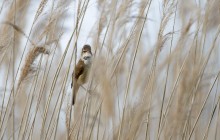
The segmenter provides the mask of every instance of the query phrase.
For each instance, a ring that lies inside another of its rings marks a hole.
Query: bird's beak
[[[91,56],[85,56],[84,59],[85,60],[89,59]]]

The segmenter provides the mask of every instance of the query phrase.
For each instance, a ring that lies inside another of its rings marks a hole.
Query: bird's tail
[[[73,93],[72,101],[72,105],[74,105],[76,100],[76,96],[79,88],[79,86],[76,82],[72,83],[74,84],[73,87],[72,91],[73,91],[72,95]]]

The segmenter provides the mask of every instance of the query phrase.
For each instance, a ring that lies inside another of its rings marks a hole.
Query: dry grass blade
[[[149,2],[147,2],[145,7],[143,11],[144,11],[148,4],[148,9],[146,13],[145,18],[143,22],[143,23],[138,39],[137,45],[136,45],[132,60],[132,63],[130,68],[129,75],[127,81],[127,83],[125,95],[123,107],[122,117],[122,121],[121,121],[119,130],[118,139],[119,140],[121,135],[123,125],[124,119],[124,117],[126,105],[128,94],[129,89],[130,85],[131,76],[134,66],[135,58],[136,60],[137,51],[139,47],[140,39],[142,35],[142,34],[145,24],[148,14],[148,11],[151,5],[151,1]]]
[[[69,139],[127,139],[131,140],[140,139],[184,139],[220,139],[219,130],[220,111],[219,84],[220,51],[219,46],[220,41],[219,8],[220,0],[202,0],[198,1],[186,0],[161,0],[157,1],[149,0],[74,0],[51,0],[42,0],[38,1],[30,0],[1,0],[0,5],[0,117],[0,139]],[[84,44],[91,44],[93,57],[89,77],[87,83],[80,86],[78,93],[76,104],[72,107],[70,100],[72,100],[72,89],[70,84],[72,80],[71,74],[78,60],[82,59],[79,51]]]
[[[16,25],[10,22],[6,22],[8,21],[1,23],[4,24],[8,25],[12,27],[17,31],[26,37],[27,40],[34,46],[36,46],[31,40],[28,35],[27,35],[23,32],[21,28],[20,28]]]

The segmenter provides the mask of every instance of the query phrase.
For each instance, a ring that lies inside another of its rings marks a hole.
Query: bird
[[[72,101],[72,105],[73,107],[76,101],[76,98],[79,87],[87,82],[90,69],[91,68],[92,58],[93,54],[92,56],[91,46],[87,44],[85,45],[84,45],[81,51],[81,55],[79,60],[75,66],[74,70],[72,74],[72,81],[71,86],[73,94]]]

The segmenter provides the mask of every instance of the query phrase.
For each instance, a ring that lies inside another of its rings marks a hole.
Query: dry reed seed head
[[[94,80],[98,83],[97,92],[103,101],[102,104],[103,112],[107,119],[109,119],[114,116],[114,87],[112,83],[112,80],[109,73],[110,70],[108,64],[105,63],[104,59],[101,59],[103,58],[99,56],[98,55],[99,59],[95,59],[93,62],[93,66],[91,70],[91,75],[93,75]]]
[[[24,66],[22,70],[21,75],[19,82],[19,84],[26,78],[29,73],[34,71],[31,66],[32,65],[34,61],[37,57],[39,54],[49,54],[49,51],[43,47],[36,47],[32,49],[29,53],[26,59]]]
[[[122,19],[123,20],[122,16],[123,17],[129,16],[128,13],[130,9],[133,5],[132,1],[131,0],[127,0],[129,1],[126,1],[126,3],[122,2],[119,7],[118,9],[115,17],[117,18],[115,19],[121,20]]]
[[[34,21],[35,22],[40,15],[42,13],[44,9],[46,4],[47,4],[48,0],[42,0],[38,8],[37,12],[35,16]]]
[[[33,53],[38,55],[38,54],[42,53],[43,54],[49,54],[49,50],[48,50],[43,47],[35,47],[33,51]]]
[[[200,11],[198,6],[196,5],[195,1],[189,0],[180,0],[179,5],[178,3],[179,9],[180,18],[182,19],[184,25],[188,20],[188,19],[194,17],[194,18],[197,17],[198,13],[198,11]]]
[[[134,108],[132,112],[134,113],[132,118],[128,118],[128,120],[131,120],[131,123],[129,127],[130,128],[128,132],[124,133],[128,135],[126,136],[125,134],[126,139],[133,138],[135,139],[138,135],[138,130],[142,129],[141,128],[141,125],[140,125],[143,121],[145,118],[143,117],[146,117],[145,112],[142,110],[145,110],[145,106],[144,108],[137,108],[139,107],[138,105],[136,109],[136,107]],[[141,110],[138,110],[139,109]]]
[[[159,95],[156,97],[152,95],[152,107],[155,103],[157,107],[152,109],[149,111],[149,107],[146,107],[146,102],[149,104],[150,96],[146,96],[146,97],[145,104],[140,103],[142,98],[145,97],[143,95],[146,85],[149,84],[147,78],[151,71],[151,65],[152,59],[154,56],[153,50],[148,54],[145,53],[141,54],[142,58],[138,58],[138,54],[135,61],[136,69],[132,70],[132,75],[129,94],[133,91],[138,94],[139,98],[132,98],[135,96],[129,96],[129,101],[126,107],[125,114],[125,119],[122,129],[122,134],[121,139],[144,139],[147,133],[148,136],[147,139],[151,138],[157,135],[157,131],[156,127],[158,126],[159,114],[155,114],[155,111],[158,112],[160,111],[161,104],[164,103],[164,107],[162,109],[162,121],[166,122],[161,135],[161,137],[157,139],[169,139],[171,136],[173,139],[179,139],[175,136],[178,134],[183,134],[183,130],[179,131],[182,126],[183,122],[186,122],[187,130],[185,139],[187,139],[192,126],[191,122],[194,123],[195,119],[199,112],[198,112],[203,102],[203,98],[198,94],[200,97],[195,97],[195,99],[192,111],[193,117],[191,114],[188,119],[186,116],[188,112],[190,104],[189,103],[192,98],[188,98],[188,96],[191,92],[191,88],[195,88],[195,83],[199,77],[198,74],[201,69],[201,65],[204,61],[206,57],[200,54],[200,49],[204,41],[200,38],[204,37],[202,33],[200,33],[201,29],[199,26],[211,26],[212,29],[215,29],[215,26],[219,23],[218,18],[218,4],[214,4],[215,7],[211,8],[207,17],[207,24],[203,21],[205,17],[201,16],[203,13],[199,11],[197,16],[202,18],[194,17],[194,12],[197,6],[202,9],[200,3],[196,4],[193,0],[181,0],[182,3],[178,6],[182,6],[181,4],[184,4],[188,6],[184,14],[183,15],[185,19],[181,24],[179,21],[179,16],[177,13],[176,19],[173,19],[174,15],[171,7],[170,2],[178,2],[176,1],[170,1],[166,0],[160,2],[160,7],[165,8],[161,11],[157,6],[155,11],[158,11],[159,14],[163,14],[165,16],[161,22],[161,26],[158,30],[158,26],[152,30],[156,31],[160,30],[159,39],[155,39],[154,41],[149,43],[158,45],[160,49],[161,47],[166,45],[169,46],[168,44],[164,44],[169,38],[171,34],[174,36],[174,41],[171,54],[164,54],[167,56],[160,55],[157,60],[156,65],[155,75],[156,81],[154,85],[152,85],[153,90],[152,94]],[[141,25],[143,18],[143,6],[150,0],[141,0],[141,4],[140,1],[125,0],[117,1],[117,4],[111,4],[116,2],[116,0],[112,1],[104,0],[98,0],[98,8],[100,8],[100,18],[99,25],[94,25],[98,27],[90,32],[95,35],[96,35],[98,31],[98,38],[94,37],[92,41],[96,42],[92,46],[97,48],[102,45],[104,35],[110,19],[110,16],[113,15],[110,23],[110,27],[104,42],[104,48],[102,52],[97,56],[103,56],[97,59],[100,60],[95,64],[94,74],[91,75],[94,77],[94,86],[98,85],[96,90],[99,92],[95,92],[104,98],[103,106],[103,110],[100,114],[101,118],[99,132],[98,134],[97,129],[98,120],[95,120],[94,131],[92,129],[92,139],[97,139],[93,137],[93,136],[97,135],[99,140],[101,136],[104,139],[110,138],[114,135],[114,139],[118,139],[118,131],[117,127],[121,122],[122,107],[123,99],[123,94],[126,87],[126,81],[125,81],[131,62],[129,61],[131,57],[129,56],[132,52],[134,47],[132,46],[137,43],[137,38],[133,39],[138,35],[140,28],[139,24],[133,38],[129,40],[129,43],[127,47],[128,51],[126,51],[121,60],[117,68],[116,69],[115,73],[112,74],[114,67],[116,64],[122,51],[119,49],[123,49],[124,43],[128,34],[131,33],[130,27],[133,23],[134,20],[138,20]],[[35,39],[38,47],[28,52],[27,59],[26,58],[24,69],[22,69],[23,74],[22,76],[24,77],[29,74],[34,72],[32,65],[35,60],[36,62],[36,57],[42,54],[50,54],[45,45],[47,43],[44,43],[43,47],[39,47],[39,43],[47,41],[54,40],[60,31],[60,27],[59,21],[64,21],[57,18],[60,16],[56,17],[59,12],[52,12],[53,15],[57,15],[51,17],[51,21],[47,22],[49,19],[47,15],[41,17],[43,9],[47,9],[45,2],[48,1],[43,0],[37,13],[36,16],[39,19],[43,19],[45,24],[38,24],[42,20],[37,20],[37,27],[34,25],[31,36]],[[188,49],[193,43],[191,45],[192,36],[196,38],[198,43],[194,44],[196,49],[191,51],[190,55],[187,60],[186,65],[183,70],[183,71],[180,75],[179,81],[174,93],[174,98],[172,98],[173,102],[170,108],[171,112],[167,116],[163,118],[163,114],[169,98],[170,92],[174,87],[174,84],[177,78],[178,73],[179,73],[185,57],[187,52],[188,54]],[[13,33],[15,29],[17,31],[21,33],[23,32],[17,27],[22,27],[21,29],[29,29],[28,26],[25,27],[19,24],[18,12],[20,8],[16,7],[16,12],[11,12],[9,16],[12,20],[15,15],[16,19],[15,21],[16,25],[20,25],[12,29],[9,34],[10,27],[1,32],[4,37],[0,42],[0,46],[5,47],[10,46],[13,39]],[[49,127],[46,122],[47,129],[52,136],[55,133],[57,133],[53,136],[59,139],[60,135],[64,137],[69,132],[64,129],[65,121],[56,121],[56,117],[59,117],[58,111],[53,117],[47,116],[46,120],[51,119],[53,124]],[[52,81],[57,80],[57,83],[54,88],[58,88],[56,85],[60,85],[64,74],[67,70],[68,65],[65,60],[64,63],[61,67],[60,74],[61,75],[56,78],[55,72],[57,67],[55,66],[51,69],[49,77],[53,77],[48,82],[36,81],[40,83],[42,82],[47,89],[43,93],[45,96],[44,100],[47,100],[49,90],[53,88],[51,85]],[[76,135],[74,134],[71,136],[76,136],[79,129],[79,140],[82,136],[82,139],[87,138],[87,129],[86,127],[91,125],[87,125],[87,120],[91,115],[90,113],[85,111],[86,117],[82,117],[82,121],[73,116],[73,122],[77,121],[78,125],[75,127]],[[118,108],[112,112],[117,114],[112,117],[113,123],[113,134],[111,130],[107,129],[104,134],[101,131],[105,129],[106,126],[104,126],[102,120],[113,114],[107,114],[113,107],[113,109]],[[206,96],[208,87],[213,79],[209,78],[206,82],[202,77],[202,81],[198,88],[199,88],[197,92],[203,92]],[[149,36],[144,36],[147,34],[143,34],[142,39],[141,39],[144,43],[145,48],[149,49],[151,47],[145,46],[148,42],[143,39],[150,38],[157,38],[157,34],[151,34],[151,30],[149,30]],[[174,24],[173,21],[176,20],[175,27],[174,31],[178,28],[181,32],[180,34],[175,34],[171,33],[166,34],[168,29],[170,30]],[[165,99],[163,103],[161,95],[164,93],[160,92],[165,89],[165,78],[164,74],[167,70],[167,76],[168,78],[166,90],[164,94]],[[40,114],[36,116],[36,121],[34,122],[34,126],[41,125],[41,118]],[[194,35],[188,35],[190,31],[196,28],[196,27],[200,28],[198,31],[198,36]],[[204,132],[204,128],[202,131],[198,130],[205,127],[197,126],[195,133],[198,135]],[[66,113],[67,120],[66,121],[67,126],[72,125],[72,126],[75,124],[67,124],[71,121],[69,113]],[[211,129],[207,129],[210,136],[214,132],[219,129],[213,127]],[[28,124],[32,123],[31,115],[29,118],[24,117],[25,122],[26,121],[30,120],[30,123],[27,123],[27,128],[32,127]],[[11,132],[9,133],[5,133],[5,137],[7,137],[14,132],[8,131],[11,127],[11,123],[5,132]],[[14,64],[18,65],[20,58],[21,52],[19,52]],[[193,28],[191,30],[192,23],[189,22],[190,16],[191,13],[195,24],[193,24]],[[33,133],[30,133],[30,137],[35,136],[40,134],[34,130],[37,129],[33,129]],[[53,99],[57,97],[55,94],[59,91],[55,89],[50,93],[54,92],[53,96],[51,96]],[[114,52],[110,55],[106,50],[112,47]],[[53,111],[54,106],[51,103],[51,107],[49,104],[48,110],[49,112]],[[53,1],[57,7],[58,3],[63,4],[63,0]],[[212,114],[208,114],[205,112],[202,117],[207,115],[206,123],[210,116]],[[115,100],[114,100],[117,96],[113,94],[115,93],[116,87],[118,92],[119,97]],[[151,23],[147,21],[146,26],[146,32],[148,32],[148,27]],[[27,104],[27,108],[31,107],[31,112],[34,111],[39,112],[33,108]],[[208,102],[205,106],[211,110],[212,108]],[[142,107],[140,107],[133,104],[132,103],[133,100],[138,101],[134,103],[136,103]],[[58,126],[57,132],[53,132],[54,126]],[[77,110],[74,107],[74,113],[82,112],[81,110]],[[197,55],[198,60],[203,62],[198,62],[192,54]],[[55,62],[49,59],[48,58],[48,63],[53,64]],[[154,8],[150,8],[149,14],[150,13],[154,12]],[[34,100],[35,102],[39,94],[35,94]],[[40,103],[40,107],[44,107],[45,105],[43,100],[41,105]],[[54,59],[60,59],[60,56],[55,55]],[[217,123],[216,119],[212,119],[212,123]],[[14,9],[15,2],[9,10]],[[83,104],[84,99],[80,99],[80,103]],[[147,121],[147,113],[151,114]],[[20,121],[13,123],[17,126]],[[25,4],[25,0],[17,0],[17,2],[23,1]],[[109,77],[109,73],[113,75],[113,78]],[[96,106],[95,102],[90,105],[92,106]],[[210,47],[205,46],[205,51]],[[26,132],[28,136],[29,131],[25,132],[25,138],[26,136]],[[212,42],[208,38],[206,42]],[[64,51],[59,50],[60,55]],[[3,71],[7,71],[7,69],[3,67]],[[182,10],[178,7],[177,7],[177,11]],[[7,21],[13,22],[6,17]],[[210,72],[213,70],[212,63]],[[66,17],[61,16],[62,19],[66,19]],[[139,51],[145,52],[139,48],[138,52]],[[217,55],[213,57],[217,60]],[[160,90],[155,90],[158,86]],[[137,11],[134,14],[134,8]],[[170,68],[167,68],[168,64],[170,65]],[[150,91],[149,93],[147,89],[147,95],[149,95]],[[145,129],[148,124],[148,130]],[[5,119],[11,120],[10,117]],[[215,2],[219,2],[219,0],[215,0]],[[51,13],[48,9],[47,13]],[[168,18],[172,15],[172,19]],[[43,72],[47,73],[47,69]],[[27,88],[30,84],[26,84]],[[84,1],[79,1],[83,4]],[[9,33],[5,36],[4,33]],[[207,89],[200,89],[204,87]],[[101,100],[99,97],[97,101]],[[27,24],[26,20],[23,21]],[[152,3],[156,3],[153,0]],[[57,11],[55,7],[54,11]],[[115,8],[115,11],[111,10]],[[62,50],[62,47],[58,48]],[[163,51],[166,53],[169,51]],[[161,61],[165,61],[161,64]],[[68,84],[63,86],[69,86]],[[68,92],[66,89],[64,92]],[[164,135],[168,137],[164,138]],[[117,5],[116,8],[113,6]],[[69,59],[64,58],[68,61]],[[22,132],[23,134],[26,129]],[[146,8],[144,14],[147,10]],[[140,47],[143,45],[141,43]],[[110,59],[105,59],[108,57]],[[12,72],[10,76],[12,77]],[[158,96],[160,96],[159,101]],[[107,115],[102,115],[106,113]],[[17,136],[17,133],[14,134]],[[28,12],[28,16],[30,15]],[[37,29],[41,28],[41,30]],[[98,39],[97,41],[94,39]],[[153,48],[155,49],[155,45]],[[117,81],[115,80],[117,77]],[[217,102],[213,102],[213,104]],[[199,105],[196,103],[200,103]],[[62,129],[63,131],[59,131]],[[33,81],[29,82],[32,83]],[[136,112],[132,111],[135,110]],[[81,132],[84,131],[85,133]],[[185,138],[178,138],[183,139]],[[15,5],[18,6],[18,4]],[[47,17],[48,18],[42,18]],[[41,79],[44,80],[44,78]],[[194,108],[197,107],[197,109]]]
[[[56,9],[51,12],[40,18],[40,19],[36,24],[34,30],[32,34],[32,37],[38,36],[38,38],[36,39],[38,42],[43,40],[43,39],[47,38],[47,40],[53,40],[59,38],[60,34],[62,34],[62,28],[60,24],[62,20],[63,19],[64,19],[66,15],[65,14],[66,11],[64,9],[58,10],[60,9]],[[64,8],[63,6],[62,8]]]
[[[12,27],[18,32],[23,35],[30,41],[31,45],[35,46],[36,47],[35,43],[33,42],[31,41],[33,40],[30,40],[29,36],[27,36],[21,28],[14,24],[8,21],[2,23],[8,25]],[[11,32],[11,34],[12,34],[12,33]]]
[[[11,36],[14,34],[13,30],[14,31],[12,27],[11,29],[11,27],[6,24],[8,23],[2,22],[0,24],[0,45],[5,47],[9,46],[12,41],[13,37]]]
[[[1,6],[2,6],[3,6],[3,3],[5,4],[4,7],[5,9],[5,7],[9,8],[6,10],[8,10],[4,17],[5,18],[1,21],[9,21],[13,22],[16,14],[16,18],[20,20],[15,22],[18,24],[20,24],[22,25],[25,20],[21,20],[21,18],[24,18],[26,13],[25,13],[27,9],[28,5],[29,2],[25,2],[24,4],[24,0],[17,0],[15,4],[15,2],[11,3],[12,2],[7,2],[4,0]],[[10,29],[12,28],[7,26],[9,25],[1,25],[1,30],[0,44],[0,48],[4,49],[3,50],[12,44],[9,43],[12,42],[13,36],[14,34],[14,38],[16,35],[16,40],[14,41],[18,41],[20,39],[16,33],[12,32],[14,31]],[[16,3],[16,9],[14,8],[15,6]],[[11,6],[6,6],[8,5],[10,5]],[[20,10],[15,10],[18,9]],[[17,49],[19,48],[14,48]],[[2,50],[0,53],[1,54]],[[18,53],[17,51],[16,53]]]
[[[220,0],[212,0],[214,1],[209,1],[210,3],[209,11],[206,12],[209,14],[204,16],[208,16],[207,19],[208,20],[207,23],[208,21],[207,26],[208,30],[210,30],[216,28],[217,28],[217,27],[220,23],[220,16],[219,18],[220,12]]]
[[[181,34],[181,36],[182,36],[186,35],[189,31],[193,23],[192,19],[190,19],[188,23],[185,27]]]
[[[107,20],[107,16],[105,14],[103,10],[102,11],[100,15],[99,23],[97,28],[99,29],[97,31],[99,32],[97,33],[100,44],[101,44],[101,34],[103,31],[105,27],[109,21]]]

